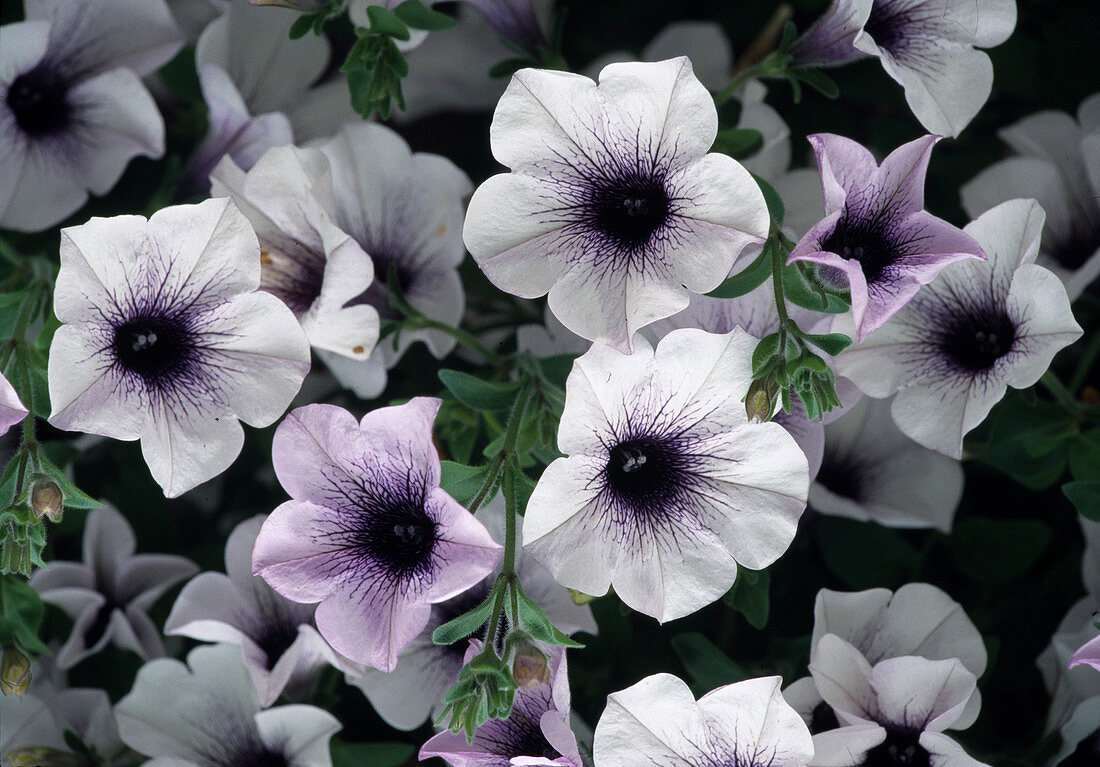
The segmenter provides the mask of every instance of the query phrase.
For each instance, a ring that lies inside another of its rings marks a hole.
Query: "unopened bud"
[[[60,522],[63,512],[64,497],[59,485],[50,478],[42,478],[34,482],[31,493],[31,506],[36,519],[40,519],[45,516],[55,523]]]
[[[87,758],[70,752],[48,747],[36,746],[24,746],[8,753],[5,758],[14,767],[90,767],[90,762]]]
[[[516,646],[516,654],[513,661],[513,675],[518,686],[525,688],[537,687],[542,684],[549,684],[550,676],[546,655],[531,643],[524,641]]]
[[[5,695],[14,694],[21,695],[27,691],[31,679],[30,662],[27,656],[13,645],[6,645],[3,650],[2,661],[0,661],[0,691]]]
[[[768,375],[764,377],[753,380],[745,397],[745,404],[746,412],[750,420],[761,422],[765,422],[771,419],[774,409],[779,388],[778,384],[772,376]]]

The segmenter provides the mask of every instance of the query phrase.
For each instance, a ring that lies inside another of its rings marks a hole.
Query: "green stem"
[[[1040,381],[1053,396],[1058,403],[1071,413],[1076,413],[1081,409],[1081,405],[1051,370],[1047,370],[1042,376]]]
[[[503,452],[499,452],[490,462],[486,477],[478,491],[468,505],[468,509],[471,514],[477,511],[495,484],[504,461]]]
[[[780,342],[779,349],[781,354],[785,352],[787,332],[787,325],[789,318],[785,304],[783,281],[784,256],[782,247],[774,247],[772,255],[772,261],[773,291],[780,324]]]
[[[1072,378],[1068,386],[1070,392],[1078,392],[1085,383],[1090,372],[1100,352],[1100,333],[1093,335],[1083,353]]]
[[[731,82],[714,97],[715,105],[720,106],[734,96],[737,91],[753,78],[776,74],[773,70],[774,63],[773,58],[769,56],[757,64],[747,68],[735,76]]]

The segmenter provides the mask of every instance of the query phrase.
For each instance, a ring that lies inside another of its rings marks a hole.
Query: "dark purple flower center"
[[[411,495],[370,499],[360,528],[352,534],[352,542],[374,562],[381,566],[392,577],[402,580],[428,574],[431,569],[431,557],[437,538],[437,524],[426,512],[422,496]]]
[[[382,319],[397,319],[401,316],[399,312],[391,307],[387,286],[392,272],[403,295],[407,295],[418,274],[410,269],[404,258],[398,257],[390,250],[375,246],[367,249],[373,263],[375,275],[374,281],[366,291],[348,301],[345,306],[368,304],[377,309]]]
[[[325,265],[325,259],[323,255],[307,251],[303,248],[297,248],[296,252],[281,254],[274,260],[266,249],[261,251],[262,276],[261,288],[279,298],[298,316],[305,314],[321,294]]]
[[[114,330],[114,337],[111,349],[117,364],[127,372],[137,376],[152,389],[159,389],[168,380],[181,374],[196,361],[197,353],[194,335],[181,318],[168,316],[138,315],[119,324]]]
[[[1067,269],[1075,270],[1084,265],[1100,248],[1100,221],[1093,221],[1089,220],[1084,223],[1075,222],[1071,230],[1067,235],[1060,238],[1050,237],[1046,250],[1050,257]]]
[[[258,626],[252,639],[266,655],[266,668],[270,671],[298,637],[298,626],[288,615],[280,614],[272,614]]]
[[[863,470],[851,460],[846,460],[827,452],[815,481],[837,496],[858,501],[861,497],[864,483]]]
[[[273,751],[263,748],[244,754],[242,758],[234,763],[233,767],[290,767],[291,763],[282,751]]]
[[[1059,763],[1058,767],[1096,767],[1100,762],[1100,728],[1082,740],[1071,754]]]
[[[662,440],[645,437],[641,437],[619,443],[610,449],[605,471],[608,487],[616,496],[635,505],[660,504],[668,500],[674,489],[678,465],[677,452]]]
[[[810,728],[811,734],[817,734],[839,728],[839,722],[833,710],[829,704],[823,701],[816,706],[813,710],[811,716]]]
[[[886,740],[881,744],[868,751],[864,761],[861,767],[931,767],[930,753],[919,744],[920,731],[888,729]]]
[[[624,178],[610,179],[596,185],[592,192],[590,202],[592,215],[597,226],[603,233],[629,251],[637,250],[647,245],[653,236],[665,223],[670,212],[670,199],[662,180],[638,174],[631,174]]]
[[[72,115],[72,109],[68,99],[69,85],[61,76],[47,67],[39,65],[15,78],[7,89],[6,102],[14,117],[17,126],[29,136],[40,137],[59,132],[69,125]]]
[[[846,210],[844,215],[839,219],[834,229],[821,243],[821,250],[834,253],[847,260],[855,260],[859,262],[868,284],[878,281],[899,257],[898,246],[888,234],[886,217],[881,215],[858,219]]]
[[[553,760],[563,756],[547,740],[542,730],[540,722],[542,714],[551,708],[549,687],[543,686],[537,689],[518,693],[511,713],[507,720],[493,720],[478,729],[475,742],[489,753],[504,757],[500,763],[501,767],[508,765],[511,758],[523,756],[543,758]]]
[[[964,370],[975,373],[988,370],[1000,359],[1011,351],[1016,339],[1016,326],[1003,308],[991,306],[972,306],[956,316],[943,332],[940,341],[941,349],[955,365]]]
[[[107,600],[99,609],[93,621],[84,632],[84,636],[85,646],[89,648],[95,646],[103,637],[110,623],[111,617],[116,609],[121,609],[124,607],[116,603],[114,599],[108,596]]]

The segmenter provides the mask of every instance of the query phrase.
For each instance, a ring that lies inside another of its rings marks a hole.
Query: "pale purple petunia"
[[[159,630],[146,612],[166,590],[198,569],[192,562],[182,557],[164,554],[135,554],[136,543],[132,529],[123,515],[111,506],[89,511],[85,527],[83,541],[83,562],[51,561],[47,569],[36,571],[30,582],[45,602],[56,605],[74,621],[72,634],[58,652],[56,662],[59,668],[67,669],[104,648],[108,643],[133,652],[146,659],[165,654]]]
[[[694,76],[690,62],[684,57],[653,63],[616,63],[603,68],[598,85],[584,76],[526,68],[516,73],[497,107],[490,133],[494,156],[513,171],[489,178],[473,193],[463,233],[466,245],[486,275],[502,290],[527,298],[548,294],[549,307],[567,328],[584,337],[629,353],[635,330],[686,307],[689,293],[710,291],[723,280],[746,244],[760,241],[768,232],[768,215],[761,192],[747,171],[730,157],[708,152],[717,132],[717,115],[709,92]]]
[[[471,514],[440,488],[440,462],[430,435],[439,403],[438,399],[419,397],[404,405],[373,410],[358,423],[348,412],[332,405],[310,405],[293,411],[276,430],[272,461],[280,482],[293,499],[279,506],[266,521],[256,541],[252,569],[285,597],[301,602],[320,602],[315,618],[319,631],[338,652],[355,661],[387,671],[394,669],[399,652],[418,635],[428,620],[432,603],[443,601],[476,584],[493,569],[503,549]]]
[[[1096,636],[1081,646],[1071,659],[1069,666],[1071,668],[1082,664],[1091,666],[1100,671],[1100,636]]]
[[[29,412],[20,400],[14,386],[0,373],[0,435],[4,434],[13,426],[19,423],[27,416]]]
[[[205,572],[192,579],[180,593],[165,624],[165,635],[182,635],[205,641],[233,644],[242,648],[244,662],[262,706],[270,706],[285,691],[292,696],[306,693],[325,663],[350,671],[354,667],[333,651],[317,631],[314,622],[314,607],[290,601],[273,591],[265,581],[251,573],[252,548],[265,517],[259,514],[239,524],[229,536],[225,551],[226,573]]]
[[[224,471],[240,452],[245,436],[239,420],[258,427],[270,425],[287,407],[309,369],[309,343],[290,310],[274,296],[260,291],[259,247],[251,225],[229,199],[210,199],[197,205],[163,207],[149,219],[134,215],[90,219],[86,224],[62,230],[61,265],[54,296],[54,310],[62,324],[53,337],[48,365],[52,425],[67,430],[99,434],[122,440],[141,440],[142,452],[153,476],[168,497],[175,497]]]
[[[818,272],[824,280],[849,289],[857,340],[862,341],[907,303],[922,285],[931,281],[948,264],[961,259],[985,257],[978,243],[954,226],[924,211],[923,190],[930,154],[939,137],[926,136],[899,147],[879,165],[869,151],[852,140],[831,134],[816,134],[808,137],[817,157],[825,198],[825,217],[801,238],[791,254],[790,261],[811,261],[822,265]]]
[[[570,722],[570,694],[564,648],[544,646],[534,652],[544,651],[550,655],[546,664],[550,682],[538,682],[518,687],[508,719],[492,719],[477,728],[472,743],[468,743],[464,734],[444,730],[426,742],[418,754],[421,760],[434,756],[440,757],[455,767],[509,767],[514,764],[529,767],[582,767],[583,763]],[[473,639],[466,653],[466,661],[470,660],[481,650],[482,642]]]

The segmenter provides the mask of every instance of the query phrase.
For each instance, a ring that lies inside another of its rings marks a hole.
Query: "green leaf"
[[[765,244],[760,253],[754,261],[742,271],[728,278],[707,295],[719,298],[735,298],[746,294],[758,287],[771,277],[774,240],[769,239]]]
[[[434,31],[449,29],[456,25],[456,20],[449,15],[430,9],[417,0],[406,0],[393,9],[394,14],[410,28],[421,30]]]
[[[518,599],[519,615],[522,623],[521,628],[529,633],[534,639],[548,643],[571,648],[584,648],[583,644],[573,640],[555,627],[541,607],[525,595],[517,583],[512,586],[516,591]]]
[[[296,40],[301,38],[312,31],[315,21],[315,14],[303,14],[296,19],[291,26],[289,32],[289,39]]]
[[[367,13],[370,24],[369,33],[385,35],[403,41],[408,41],[410,37],[410,32],[404,21],[393,12],[381,6],[373,5],[367,7]]]
[[[766,570],[754,571],[738,565],[738,574],[733,587],[723,598],[725,604],[743,614],[750,625],[759,630],[766,625],[769,614],[769,588],[770,576]]]
[[[1100,481],[1100,429],[1093,429],[1069,441],[1068,454],[1070,470],[1074,480],[1085,482]]]
[[[488,76],[493,79],[498,79],[510,77],[520,69],[531,66],[537,63],[528,57],[517,57],[503,60],[491,66],[488,71]]]
[[[771,217],[774,222],[777,226],[782,224],[785,213],[785,208],[781,197],[772,185],[768,181],[755,174],[751,175],[759,187],[763,195]]]
[[[680,659],[685,669],[699,690],[709,691],[721,686],[748,679],[750,675],[743,667],[724,654],[708,639],[700,633],[691,632],[675,635],[670,643]]]
[[[488,382],[463,372],[442,368],[438,373],[439,379],[458,400],[472,409],[493,412],[506,410],[512,406],[520,386],[519,382]]]
[[[759,151],[763,145],[763,137],[759,130],[745,128],[728,128],[717,133],[711,152],[724,154],[739,160],[747,158]]]
[[[502,586],[503,582],[497,582],[484,601],[471,610],[440,626],[433,631],[432,638],[433,642],[438,645],[448,645],[470,636],[490,619],[495,603],[496,596]]]
[[[538,359],[539,367],[545,377],[552,383],[560,387],[564,387],[566,379],[571,371],[577,355],[565,354],[560,354]]]
[[[831,78],[819,69],[811,67],[795,67],[787,70],[788,77],[797,79],[816,90],[827,98],[836,99],[840,93],[839,87]]]
[[[42,620],[44,609],[42,601],[37,592],[22,578],[12,575],[1,575],[0,580],[0,615],[16,624],[14,635],[23,649],[32,653],[48,653],[49,649],[36,635]]]
[[[816,538],[827,567],[848,586],[859,589],[881,586],[892,588],[906,581],[919,560],[918,551],[893,530],[876,524],[820,515],[816,520]]]
[[[1100,481],[1075,481],[1062,485],[1062,492],[1073,504],[1079,513],[1086,518],[1096,522],[1100,522]]]
[[[331,743],[332,767],[398,767],[411,759],[416,751],[416,746],[412,744],[396,742],[348,743],[333,737]]]
[[[1004,583],[1020,577],[1028,571],[1050,543],[1052,534],[1050,528],[1038,519],[998,519],[978,517],[969,517],[957,521],[948,542],[952,561],[957,569],[978,582],[993,584]]]
[[[473,498],[485,480],[486,466],[468,466],[443,459],[441,463],[441,488],[460,503],[464,504]]]
[[[800,336],[809,343],[817,347],[831,356],[836,356],[852,344],[852,339],[841,333],[834,333],[817,335],[811,334],[800,333]]]
[[[766,367],[779,353],[779,345],[781,334],[777,332],[766,336],[759,341],[754,350],[751,360],[753,377],[757,378],[764,372]]]

